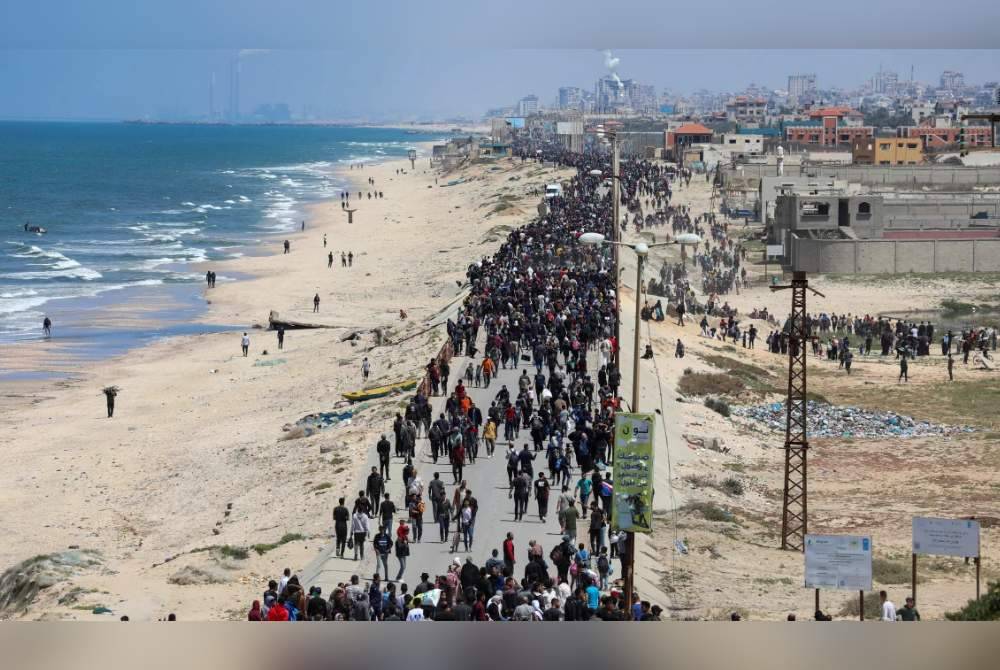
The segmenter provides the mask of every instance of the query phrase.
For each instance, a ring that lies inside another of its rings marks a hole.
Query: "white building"
[[[538,113],[538,97],[534,95],[528,95],[521,99],[518,104],[519,115],[523,117],[533,115]]]
[[[764,136],[760,134],[747,134],[727,133],[723,135],[723,146],[735,156],[752,155],[760,155],[764,153]]]

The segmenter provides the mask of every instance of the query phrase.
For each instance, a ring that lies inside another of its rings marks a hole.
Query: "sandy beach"
[[[303,230],[289,237],[291,253],[281,253],[282,237],[267,240],[257,254],[200,268],[253,277],[207,289],[205,323],[245,324],[251,341],[248,358],[241,355],[239,331],[167,339],[110,360],[81,366],[69,381],[22,381],[5,385],[0,417],[9,467],[0,472],[0,513],[8,536],[0,551],[0,572],[33,556],[93,551],[92,565],[69,571],[64,579],[40,592],[25,618],[110,619],[90,612],[97,605],[138,620],[154,620],[174,611],[185,620],[243,618],[243,608],[285,566],[297,571],[314,557],[330,534],[330,514],[338,496],[355,491],[367,453],[397,410],[393,397],[371,403],[346,426],[287,441],[282,428],[308,414],[332,409],[344,392],[362,388],[360,365],[364,355],[372,362],[371,386],[414,378],[441,345],[443,326],[403,340],[426,327],[458,298],[468,264],[496,250],[505,232],[533,215],[537,197],[531,191],[554,179],[559,170],[504,161],[495,168],[475,165],[447,178],[464,177],[463,184],[439,187],[425,160],[412,171],[405,160],[343,172],[352,182],[353,226],[336,200],[314,206]],[[271,309],[286,319],[321,324],[330,328],[287,331],[283,350],[278,351],[275,333],[265,329]],[[120,386],[115,417],[107,419],[102,387]],[[357,199],[357,191],[382,190],[384,199]],[[375,348],[373,328],[382,328],[389,343]],[[340,254],[354,252],[353,268],[341,268]],[[252,547],[247,558],[231,555],[233,547]],[[26,347],[25,357],[44,355],[42,347]],[[352,342],[340,339],[354,330],[362,334]],[[313,313],[313,295],[321,297],[320,311]]]

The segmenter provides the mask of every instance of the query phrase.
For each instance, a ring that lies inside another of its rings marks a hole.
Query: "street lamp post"
[[[686,245],[695,245],[701,243],[701,238],[692,232],[679,235],[672,241],[648,245],[643,242],[629,244],[613,240],[608,240],[601,233],[585,232],[580,235],[578,239],[582,244],[593,245],[611,244],[617,247],[622,246],[630,248],[637,254],[637,273],[635,295],[634,349],[633,364],[633,380],[631,410],[634,414],[639,411],[640,384],[640,370],[639,366],[640,354],[641,295],[642,272],[644,264],[650,248],[673,245],[681,245],[682,253]],[[630,615],[633,603],[635,536],[634,532],[628,531],[627,536],[626,561],[623,572],[627,608]]]

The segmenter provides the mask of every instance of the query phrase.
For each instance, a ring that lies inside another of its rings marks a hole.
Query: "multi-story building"
[[[956,71],[946,70],[940,75],[940,87],[949,90],[957,90],[964,87],[964,75],[960,72]]]
[[[816,88],[816,74],[797,74],[788,76],[788,96],[792,99],[797,99],[808,93],[813,92]]]
[[[579,110],[582,102],[582,90],[578,87],[559,87],[559,108],[564,110],[568,109]]]
[[[826,146],[851,145],[856,138],[870,137],[874,135],[874,127],[860,125],[863,116],[855,110],[845,107],[830,107],[809,111],[809,121],[790,121],[785,124],[785,137],[788,142],[803,144]]]
[[[872,137],[866,138],[855,138],[852,143],[853,162],[857,164],[880,165],[916,165],[922,163],[924,159],[922,143],[914,138]]]
[[[636,112],[647,113],[655,112],[657,108],[657,97],[655,87],[652,85],[638,84],[631,80],[627,80],[632,83],[626,90],[631,108]]]
[[[764,98],[752,98],[745,96],[737,96],[726,103],[726,117],[728,121],[751,122],[761,122],[766,118],[767,102]]]
[[[610,75],[606,75],[598,80],[596,84],[594,93],[595,103],[594,111],[598,113],[614,112],[619,111],[626,106],[624,94],[624,83],[617,77]]]
[[[897,129],[898,136],[905,138],[921,138],[924,150],[939,150],[951,148],[957,148],[961,140],[967,148],[971,149],[992,147],[993,138],[991,126],[963,126],[937,127],[929,125],[923,126],[905,126]]]
[[[518,102],[518,112],[521,117],[526,116],[533,115],[538,113],[538,97],[534,95],[527,95]]]

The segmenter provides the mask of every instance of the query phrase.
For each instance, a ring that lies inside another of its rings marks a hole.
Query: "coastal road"
[[[486,457],[484,443],[480,448],[476,463],[466,463],[463,476],[479,505],[473,546],[467,555],[461,542],[457,553],[450,552],[452,542],[442,543],[427,495],[427,488],[435,471],[440,473],[450,500],[455,490],[450,464],[443,455],[435,466],[431,457],[429,441],[421,437],[417,443],[416,471],[424,483],[426,507],[422,542],[411,544],[411,553],[402,581],[412,587],[419,583],[421,573],[425,572],[432,576],[445,573],[452,558],[471,555],[477,565],[482,565],[495,547],[499,551],[507,532],[513,532],[516,552],[515,576],[522,577],[529,539],[541,543],[547,563],[549,550],[561,540],[555,507],[560,490],[555,486],[550,493],[549,514],[545,525],[538,519],[536,502],[531,498],[524,521],[514,521],[514,501],[509,499],[505,455],[508,442],[498,439],[493,458]],[[325,594],[355,573],[363,580],[370,579],[375,570],[375,560],[370,542],[363,562],[336,558],[332,543],[302,572],[303,583],[321,586]],[[526,364],[522,361],[519,369],[501,369],[488,388],[467,387],[468,394],[484,415],[502,386],[506,385],[513,399],[517,394],[517,381]],[[402,478],[403,459],[392,457],[388,492],[398,507],[402,507],[404,496]],[[452,360],[449,387],[453,390],[460,374],[472,360],[459,355]],[[373,436],[365,477],[378,462],[374,447],[378,436]],[[435,419],[444,408],[445,396],[431,397]],[[548,474],[544,452],[539,452],[534,464],[534,472],[544,471]],[[522,430],[515,444],[518,449],[531,440],[528,431]],[[578,521],[578,539],[586,541],[586,520]],[[398,562],[393,552],[390,559],[390,577],[395,578]],[[573,470],[572,484],[579,478],[579,470]],[[397,514],[394,525],[406,514]],[[504,437],[502,425],[497,438]],[[529,375],[534,375],[534,368],[529,366]],[[450,530],[454,533],[456,524],[452,522]]]

